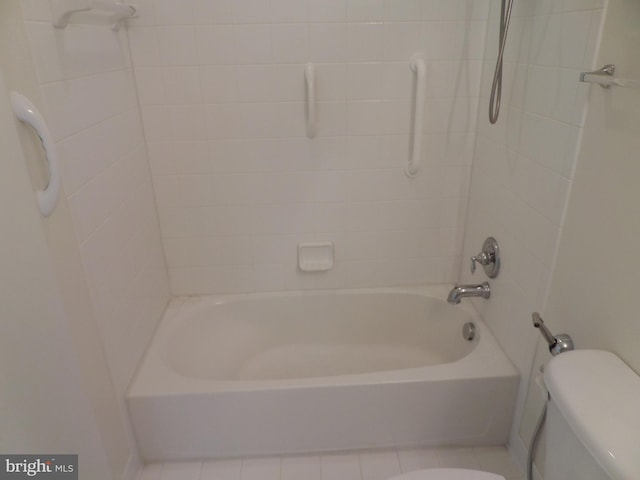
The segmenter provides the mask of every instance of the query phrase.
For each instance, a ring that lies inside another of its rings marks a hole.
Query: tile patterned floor
[[[512,460],[504,447],[478,447],[468,448],[398,449],[302,456],[252,457],[222,460],[160,463],[146,465],[138,480],[384,480],[398,474],[425,468],[448,467],[464,468],[487,471],[502,475],[508,480],[524,480],[524,474]]]

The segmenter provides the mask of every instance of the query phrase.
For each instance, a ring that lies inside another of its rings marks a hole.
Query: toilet
[[[563,353],[551,359],[545,370],[544,378],[549,397],[546,425],[546,445],[543,472],[543,480],[640,480],[640,377],[617,356],[609,352],[598,350],[575,350]],[[420,470],[396,476],[389,480],[505,480],[502,476],[491,473],[471,470],[446,468]]]

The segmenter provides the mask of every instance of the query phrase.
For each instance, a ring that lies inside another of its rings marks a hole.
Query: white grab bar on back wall
[[[49,175],[49,180],[47,185],[44,189],[37,192],[37,198],[39,209],[43,216],[47,217],[52,213],[56,206],[59,198],[60,190],[60,175],[54,141],[46,124],[43,117],[33,104],[24,96],[16,92],[11,92],[11,102],[13,110],[18,119],[29,125],[35,130],[41,141],[45,154],[48,165]]]
[[[315,67],[313,63],[307,63],[305,67],[306,102],[306,134],[308,138],[314,138],[317,134],[316,111],[316,96],[315,73]]]
[[[425,93],[426,85],[425,81],[426,73],[426,66],[424,61],[419,55],[414,55],[411,60],[410,67],[415,74],[415,84],[416,88],[413,125],[412,144],[409,163],[405,170],[406,175],[411,178],[417,175],[422,154],[422,142],[424,121],[425,101]]]

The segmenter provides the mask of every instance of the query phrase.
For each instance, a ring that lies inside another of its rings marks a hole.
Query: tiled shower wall
[[[169,299],[169,289],[144,138],[125,31],[115,32],[105,25],[71,24],[65,29],[54,29],[51,5],[55,2],[35,0],[20,0],[44,105],[44,113],[57,145],[64,191],[71,215],[76,242],[90,294],[92,306],[117,398],[123,399],[126,388]],[[135,445],[130,444],[130,451],[135,453]]]
[[[130,23],[129,37],[171,283],[174,294],[270,291],[290,289],[374,286],[409,283],[455,281],[459,269],[488,7],[486,0],[149,0],[137,2],[140,17]],[[414,80],[408,64],[416,52],[427,61],[427,91],[423,165],[418,178],[408,180],[403,171],[409,158]],[[302,273],[297,268],[297,243],[304,241],[332,241],[335,245],[335,267],[327,273]],[[305,137],[304,65],[313,61],[317,70],[318,134],[313,140]]]
[[[523,463],[533,424],[540,412],[537,406],[527,414],[524,432],[518,431],[523,410],[531,364],[539,334],[531,325],[531,312],[538,311],[544,315],[548,291],[579,148],[589,90],[589,85],[578,82],[580,71],[593,69],[606,0],[555,0],[515,1],[505,58],[502,110],[498,124],[491,126],[488,120],[489,95],[497,51],[497,37],[500,0],[492,0],[487,40],[473,172],[469,195],[469,209],[465,231],[465,258],[478,253],[486,236],[494,235],[500,243],[503,261],[500,275],[491,281],[492,293],[491,301],[474,301],[494,333],[523,378],[510,444],[512,451]],[[481,281],[485,277],[479,272],[472,276],[464,264],[460,279],[465,282]],[[552,331],[554,319],[547,319]]]

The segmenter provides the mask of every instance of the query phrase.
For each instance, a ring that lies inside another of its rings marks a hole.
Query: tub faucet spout
[[[488,282],[484,282],[480,284],[464,285],[456,285],[449,293],[447,300],[448,303],[455,305],[459,304],[464,297],[479,297],[487,299],[490,297],[490,286]]]

